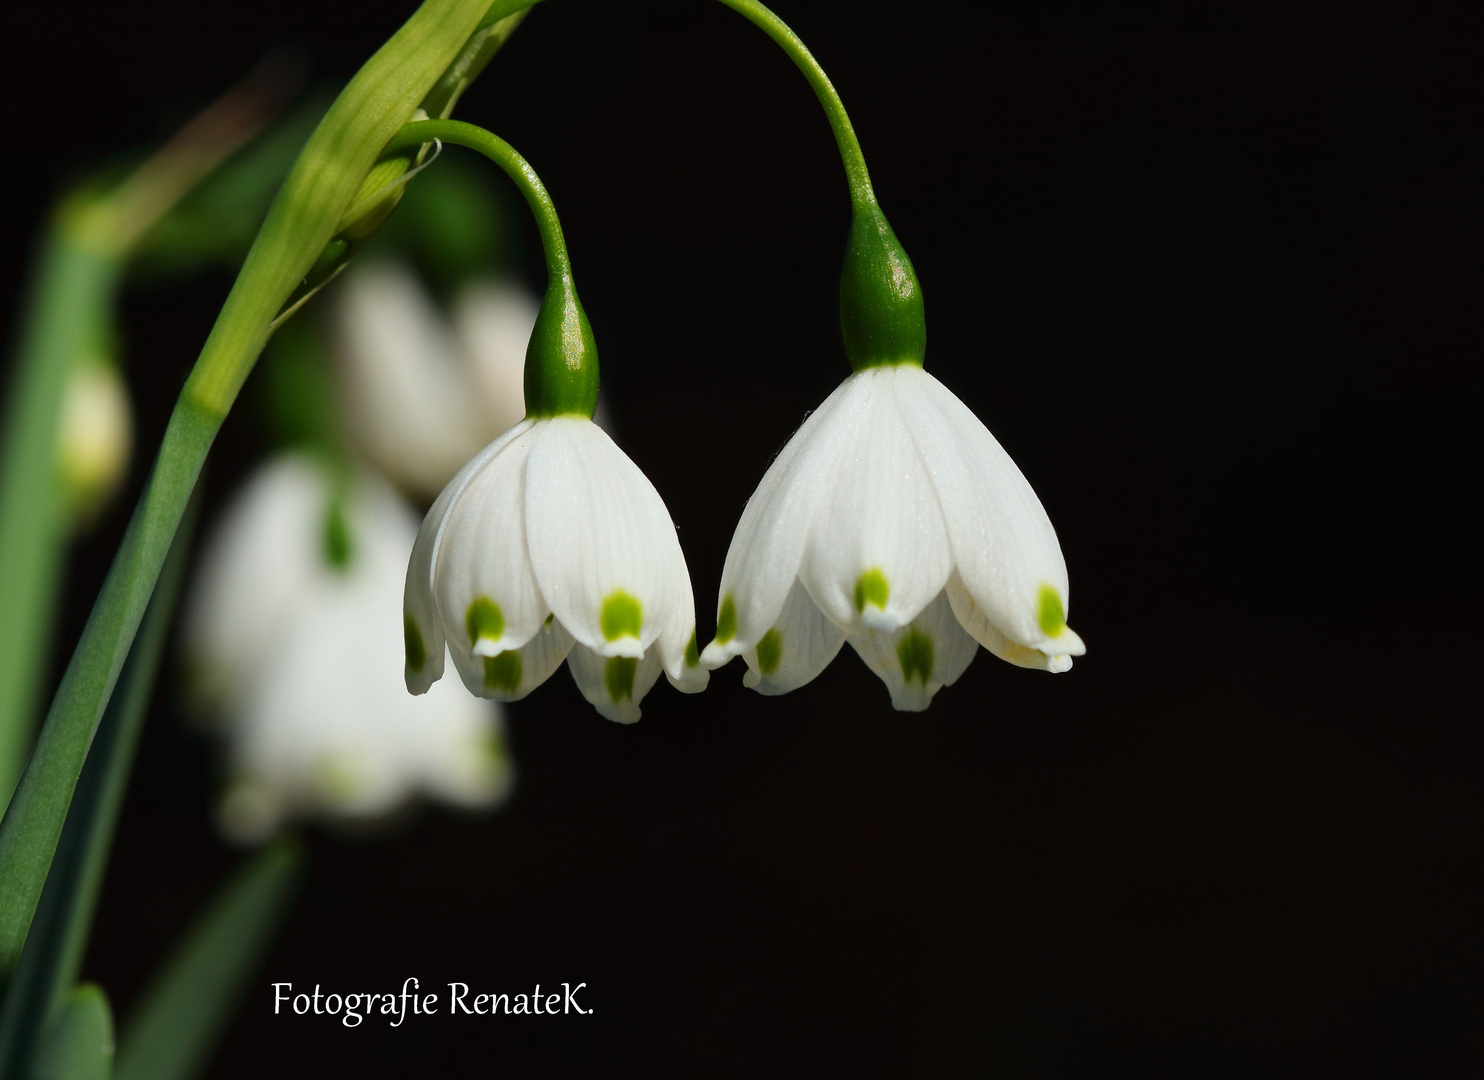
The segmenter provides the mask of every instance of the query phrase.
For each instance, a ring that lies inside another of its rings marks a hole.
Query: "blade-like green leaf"
[[[242,998],[284,915],[302,872],[302,846],[290,839],[279,839],[259,852],[234,876],[180,940],[125,1024],[114,1074],[115,1080],[183,1080],[200,1075]]]
[[[270,325],[334,236],[343,215],[391,137],[406,122],[488,13],[503,7],[508,13],[530,5],[524,0],[427,0],[355,76],[317,127],[278,194],[174,409],[150,478],[66,672],[0,830],[0,979],[14,972],[91,740],[124,662],[207,451],[270,332]]]
[[[38,690],[49,671],[50,640],[66,534],[77,522],[78,492],[66,493],[58,466],[59,427],[69,382],[79,371],[104,366],[112,350],[115,291],[124,267],[145,231],[256,132],[274,108],[284,80],[265,67],[206,109],[136,167],[118,175],[82,183],[62,199],[49,218],[34,281],[24,309],[24,325],[0,445],[0,812],[9,800],[26,759],[35,726]]]
[[[84,241],[65,208],[58,212],[43,242],[24,316],[27,322],[21,338],[0,439],[0,810],[8,802],[25,762],[34,729],[40,685],[45,676],[66,527],[58,484],[57,434],[67,380],[87,351],[100,346],[121,266],[114,254]]]
[[[87,761],[22,956],[0,1012],[0,1076],[26,1076],[38,1035],[56,1014],[62,998],[78,977],[121,807],[187,559],[192,528],[189,521],[179,531],[123,673],[118,692],[112,697]],[[187,517],[194,518],[197,499]]]
[[[114,1033],[111,1009],[104,991],[95,984],[84,984],[73,989],[64,999],[44,1034],[32,1075],[33,1080],[109,1080],[114,1056]]]

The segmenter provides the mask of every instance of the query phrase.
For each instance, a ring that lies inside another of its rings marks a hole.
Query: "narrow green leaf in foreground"
[[[172,413],[154,468],[50,710],[20,784],[0,826],[0,980],[15,969],[89,745],[124,662],[207,451],[269,335],[272,322],[330,242],[381,152],[460,52],[483,19],[497,9],[510,13],[530,5],[524,0],[427,0],[351,80],[311,137],[276,198]]]
[[[147,989],[125,1025],[113,1076],[117,1080],[182,1080],[201,1075],[279,927],[301,876],[303,852],[293,839],[280,839],[261,850],[232,878],[181,939]]]
[[[76,791],[58,848],[17,968],[0,1009],[0,1076],[29,1076],[39,1036],[56,1015],[79,974],[118,819],[187,560],[197,499],[177,536],[116,691],[110,701]]]

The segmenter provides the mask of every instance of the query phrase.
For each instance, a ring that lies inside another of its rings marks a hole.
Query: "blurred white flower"
[[[625,724],[640,719],[639,703],[663,671],[683,693],[703,690],[709,677],[697,660],[692,589],[684,557],[667,508],[649,480],[600,427],[582,416],[561,416],[521,422],[489,445],[444,489],[425,518],[407,567],[404,607],[407,689],[421,695],[443,675],[445,640],[465,685],[475,694],[507,701],[519,699],[546,680],[565,659],[581,691],[603,716]]]
[[[526,350],[540,302],[517,285],[485,279],[466,285],[453,302],[450,320],[444,318],[410,267],[385,261],[351,270],[338,292],[334,313],[335,338],[350,432],[360,450],[392,480],[410,492],[432,497],[485,444],[524,417],[523,374]]]
[[[219,717],[228,739],[228,781],[218,814],[223,831],[244,842],[264,839],[287,819],[306,816],[352,819],[378,819],[420,793],[461,806],[486,807],[501,801],[510,788],[512,771],[501,745],[502,720],[496,704],[477,700],[454,684],[424,698],[409,698],[397,677],[402,648],[396,618],[405,566],[418,529],[415,514],[383,483],[364,473],[342,482],[315,458],[294,454],[279,457],[258,469],[223,516],[207,544],[184,617],[183,644],[196,702]]]
[[[57,459],[60,485],[75,523],[84,527],[93,521],[117,489],[126,472],[132,448],[133,420],[127,388],[116,364],[103,359],[87,358],[78,363],[68,377],[57,432]]]
[[[939,687],[952,684],[969,665],[978,644],[1017,666],[1064,672],[1086,649],[1066,623],[1068,574],[1053,527],[1029,483],[979,419],[938,380],[915,364],[869,367],[850,376],[808,419],[776,458],[743,512],[723,567],[716,637],[700,657],[712,669],[741,654],[748,665],[746,684],[766,694],[781,694],[811,681],[848,641],[889,688],[896,709],[923,710]]]

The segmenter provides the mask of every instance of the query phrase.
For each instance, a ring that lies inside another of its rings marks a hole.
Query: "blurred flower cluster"
[[[480,448],[523,417],[522,369],[538,304],[524,287],[494,272],[514,255],[499,194],[465,166],[444,162],[421,178],[366,253],[326,291],[325,304],[300,314],[279,332],[261,361],[260,419],[276,449],[245,478],[210,525],[184,612],[181,642],[190,711],[225,740],[225,776],[217,817],[224,834],[239,842],[261,842],[291,820],[308,819],[363,829],[388,820],[421,796],[464,808],[494,807],[510,792],[514,772],[504,746],[502,708],[450,682],[419,698],[407,694],[399,677],[403,644],[399,614],[405,570],[425,504]]]

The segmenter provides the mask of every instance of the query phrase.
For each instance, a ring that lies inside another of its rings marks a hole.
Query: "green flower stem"
[[[153,471],[51,707],[31,758],[0,827],[0,978],[8,979],[19,957],[89,745],[124,662],[207,451],[268,336],[270,323],[322,253],[388,141],[414,112],[489,13],[509,14],[531,5],[524,0],[427,0],[361,69],[316,128],[278,194],[173,411]]]
[[[536,219],[549,274],[553,277],[571,277],[571,265],[560,223],[548,191],[532,167],[511,145],[492,133],[473,124],[450,120],[425,120],[406,124],[389,142],[384,151],[388,156],[400,150],[438,141],[471,149],[484,155],[506,172],[524,197]]]
[[[598,386],[598,358],[592,331],[578,298],[561,226],[549,193],[531,165],[501,138],[475,125],[449,120],[430,120],[409,123],[388,143],[386,154],[437,141],[463,146],[483,154],[505,171],[521,192],[536,219],[547,264],[548,285],[527,352],[524,384],[528,418],[577,414],[591,418],[595,409]]]
[[[875,198],[861,148],[844,106],[828,77],[797,35],[769,9],[755,0],[719,0],[765,31],[790,57],[809,82],[823,106],[837,142],[850,190],[853,215],[841,279],[840,298],[841,328],[847,355],[855,372],[876,366],[907,364],[922,366],[926,342],[924,306],[916,272]]]
[[[788,55],[803,74],[819,99],[835,137],[844,166],[853,206],[857,208],[874,205],[876,201],[863,153],[843,103],[828,76],[798,36],[771,10],[756,0],[719,0],[761,29]]]

